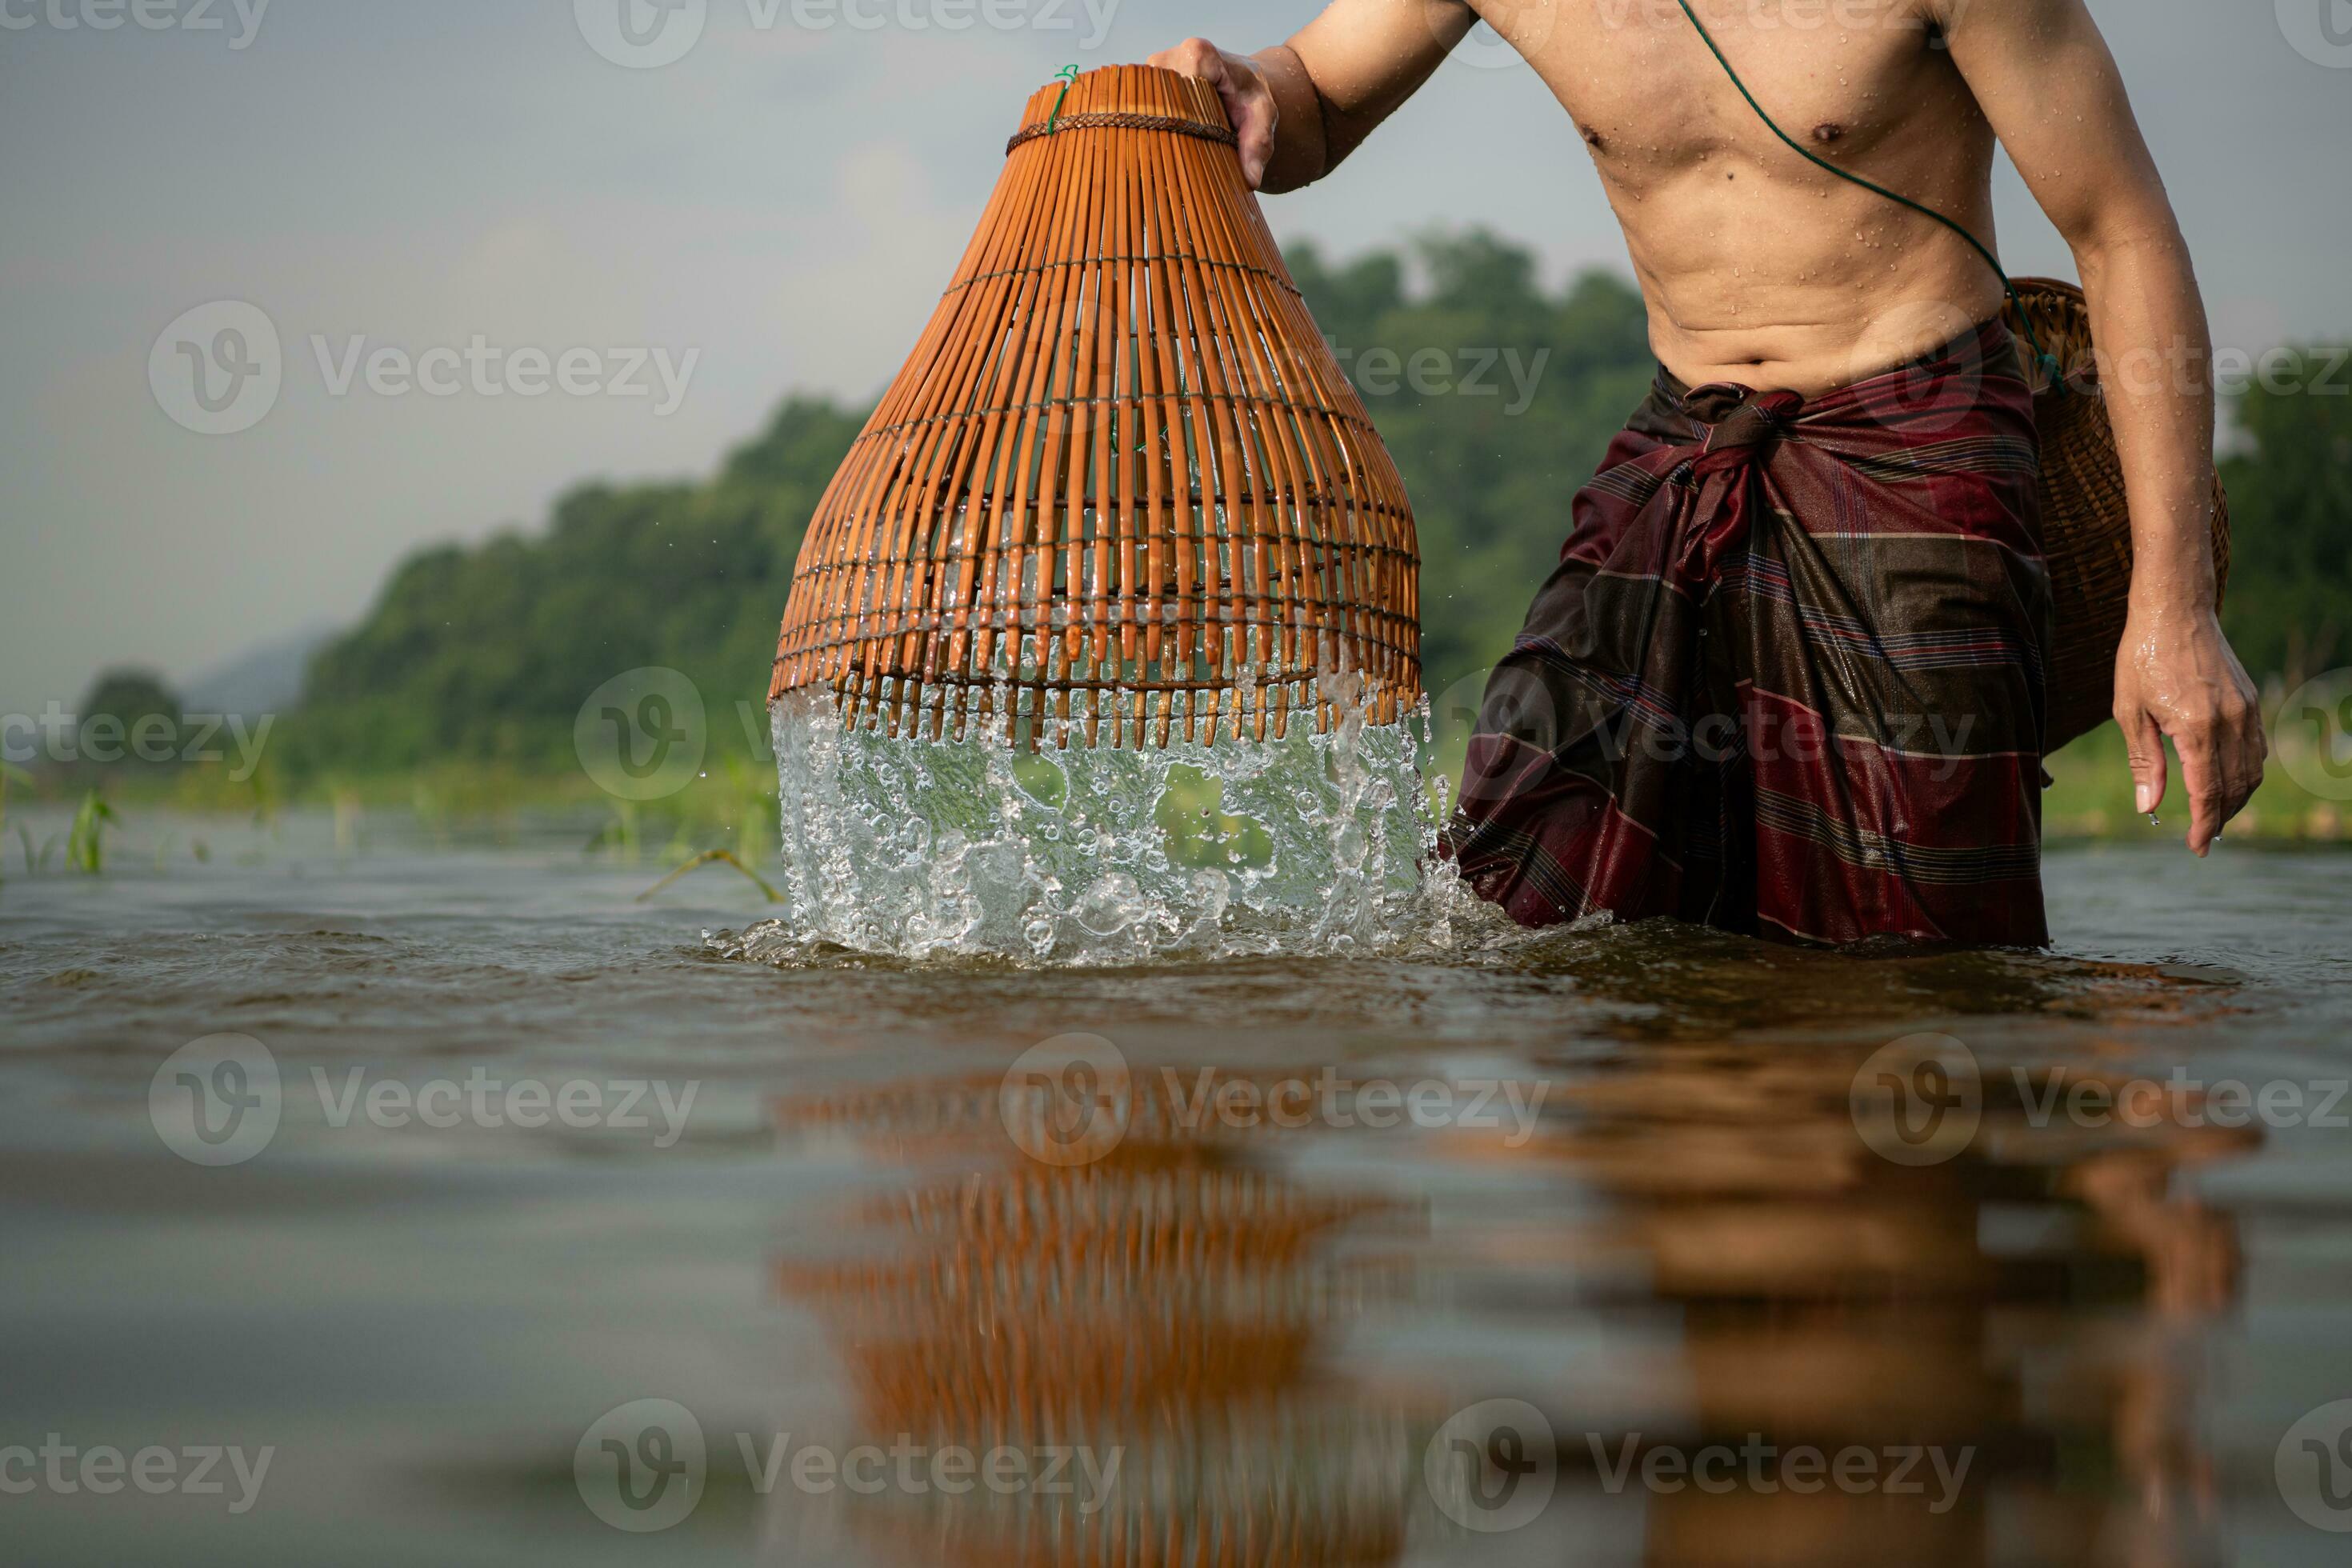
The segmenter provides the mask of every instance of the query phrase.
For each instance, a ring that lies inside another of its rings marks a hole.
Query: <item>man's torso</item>
[[[1964,240],[1927,218],[1812,165],[1779,141],[1741,98],[1675,0],[1472,0],[1473,5],[1529,59],[1581,132],[1622,226],[1650,309],[1652,343],[1664,365],[1693,385],[1718,380],[1817,395],[1931,350],[1998,310],[2002,293],[1991,271]],[[1993,245],[1990,186],[1994,135],[1928,16],[1937,0],[1693,0],[1701,22],[1773,121],[1821,157],[1943,213]]]

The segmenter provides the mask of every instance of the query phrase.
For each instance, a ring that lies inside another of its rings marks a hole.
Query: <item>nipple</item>
[[[1834,142],[1842,139],[1845,133],[1845,127],[1836,122],[1823,122],[1813,127],[1811,134],[1814,140],[1826,144]]]

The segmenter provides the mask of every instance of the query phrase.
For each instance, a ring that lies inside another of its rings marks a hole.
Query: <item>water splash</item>
[[[955,740],[898,739],[845,727],[829,696],[794,692],[771,709],[780,782],[784,916],[724,939],[728,955],[778,961],[826,945],[908,959],[992,954],[1027,963],[1136,963],[1161,955],[1339,955],[1449,945],[1455,922],[1483,909],[1434,853],[1437,815],[1419,763],[1429,742],[1425,711],[1399,725],[1369,725],[1357,709],[1323,734],[1295,722],[1286,737],[1136,748],[1016,748],[1000,731]]]

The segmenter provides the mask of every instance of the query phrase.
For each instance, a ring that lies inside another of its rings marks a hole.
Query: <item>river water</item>
[[[2053,850],[2052,954],[1809,954],[1664,924],[1515,938],[1471,930],[1453,953],[1052,968],[880,960],[741,935],[767,912],[751,885],[715,867],[638,902],[665,866],[593,859],[561,825],[471,839],[290,816],[271,830],[178,823],[166,856],[122,855],[103,877],[14,874],[0,889],[0,1555],[54,1563],[2340,1563],[2352,1538],[2352,859],[2227,846],[2203,865],[2154,846]]]

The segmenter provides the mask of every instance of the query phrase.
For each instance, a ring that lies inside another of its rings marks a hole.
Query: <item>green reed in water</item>
[[[66,840],[66,864],[94,876],[103,873],[106,852],[105,835],[109,826],[120,826],[121,818],[100,793],[94,789],[87,792],[75,815]]]

